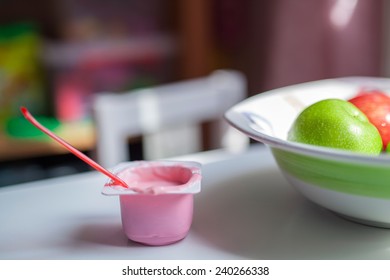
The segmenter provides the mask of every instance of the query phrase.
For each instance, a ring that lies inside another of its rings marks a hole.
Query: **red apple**
[[[385,150],[390,140],[390,97],[384,93],[379,90],[363,90],[358,93],[358,95],[348,101],[352,103],[364,113],[372,124],[377,128],[381,136],[383,144],[383,150]]]

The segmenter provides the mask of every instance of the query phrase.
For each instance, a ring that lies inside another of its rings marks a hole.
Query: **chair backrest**
[[[123,161],[129,160],[128,138],[156,132],[179,125],[190,125],[218,119],[222,122],[224,112],[229,108],[246,97],[247,86],[245,77],[242,73],[232,70],[218,70],[205,77],[187,80],[118,94],[114,93],[107,93],[97,94],[93,104],[93,110],[96,124],[97,140],[97,161],[104,166],[109,167]]]

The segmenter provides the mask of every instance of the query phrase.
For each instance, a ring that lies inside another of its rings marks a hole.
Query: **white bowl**
[[[390,93],[390,79],[365,77],[348,77],[343,78],[323,80],[290,86],[262,93],[244,100],[227,111],[225,115],[226,120],[233,126],[250,137],[269,146],[281,170],[289,182],[308,199],[326,208],[355,221],[375,226],[390,227],[390,156],[385,154],[377,156],[371,156],[339,150],[287,141],[287,133],[298,114],[309,105],[321,100],[329,98],[349,99],[357,94],[361,88],[373,88],[380,89],[387,93]]]

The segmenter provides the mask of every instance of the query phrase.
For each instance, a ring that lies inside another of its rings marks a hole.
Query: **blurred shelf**
[[[176,42],[173,38],[167,35],[159,34],[136,38],[123,39],[97,40],[84,42],[70,43],[60,43],[46,42],[43,47],[42,58],[46,65],[57,68],[73,67],[76,65],[95,65],[100,63],[117,61],[128,62],[134,62],[171,56],[174,54]]]
[[[214,44],[213,22],[213,1],[202,0],[174,1],[161,4],[164,9],[157,8],[149,9],[147,1],[140,1],[143,5],[134,5],[143,11],[152,15],[156,15],[156,19],[143,17],[143,13],[137,14],[138,9],[133,11],[132,17],[140,21],[140,25],[133,25],[129,37],[123,40],[123,30],[119,29],[120,33],[110,34],[110,41],[103,41],[98,44],[87,40],[82,45],[75,40],[66,41],[63,37],[69,27],[81,26],[81,29],[71,29],[81,31],[86,30],[92,34],[97,26],[89,25],[91,18],[87,17],[86,25],[82,22],[73,21],[71,16],[72,8],[78,11],[84,9],[84,5],[99,6],[99,3],[88,2],[84,3],[75,1],[57,1],[40,0],[41,6],[47,7],[49,12],[43,12],[39,9],[23,8],[22,1],[6,1],[7,5],[0,12],[3,16],[3,23],[18,21],[27,19],[37,23],[43,33],[42,58],[45,65],[49,70],[50,86],[54,86],[57,82],[54,69],[61,73],[73,65],[86,67],[88,73],[97,62],[104,64],[107,60],[132,61],[163,57],[174,57],[174,62],[169,61],[168,69],[152,68],[148,63],[146,69],[142,68],[138,70],[143,75],[151,68],[158,77],[157,82],[172,71],[174,76],[169,80],[177,80],[187,78],[193,78],[208,75],[213,69],[212,61]],[[0,131],[0,162],[16,160],[32,159],[39,157],[67,154],[67,150],[47,137],[47,140],[22,139],[11,138]],[[69,123],[61,125],[61,129],[54,131],[78,149],[84,151],[94,150],[96,142],[95,130],[92,123]],[[154,24],[159,24],[157,36],[148,36],[137,38],[132,34],[140,28],[149,35],[148,29],[153,29]],[[124,18],[129,19],[129,10],[124,9]],[[110,28],[121,22],[118,17]],[[160,1],[152,1],[149,5],[157,5]],[[137,68],[133,67],[132,74],[137,73]],[[61,9],[65,2],[68,9]],[[109,23],[102,22],[104,28]],[[141,82],[144,83],[144,76],[141,76]],[[113,74],[107,70],[106,75]],[[93,29],[82,29],[89,26]],[[54,101],[56,96],[50,96]],[[113,5],[117,8],[120,3]],[[146,29],[141,28],[145,23]],[[95,9],[89,13],[94,14]],[[98,14],[103,11],[98,10]]]
[[[59,155],[69,153],[65,148],[48,137],[44,139],[27,139],[11,138],[4,134],[0,134],[0,161],[4,161],[22,159],[44,156]],[[89,151],[95,148],[96,139],[95,136],[95,130],[92,122],[76,122],[72,123],[64,123],[54,132],[76,148],[82,151]]]

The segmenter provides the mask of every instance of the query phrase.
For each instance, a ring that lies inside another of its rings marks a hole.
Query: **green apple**
[[[345,100],[337,99],[325,99],[311,105],[302,111],[294,122],[288,133],[288,140],[291,141],[345,150],[368,154],[378,155],[382,149],[382,142],[381,137],[377,129],[359,109],[351,103]]]

